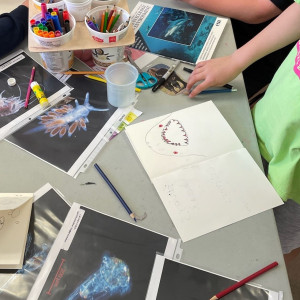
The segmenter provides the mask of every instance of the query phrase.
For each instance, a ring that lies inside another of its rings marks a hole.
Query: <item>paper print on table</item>
[[[141,50],[191,63],[196,63],[201,60],[210,59],[215,48],[225,26],[227,19],[213,16],[205,15],[198,13],[193,13],[186,11],[154,5],[142,2],[138,2],[131,15],[131,19],[136,35],[136,40],[132,47]]]
[[[174,300],[191,299],[210,299],[215,295],[236,283],[237,281],[217,274],[182,263],[167,259],[160,255],[157,255],[155,261],[147,295],[146,300],[163,300],[170,299]],[[253,300],[281,300],[281,292],[272,291],[259,286],[247,284],[233,291],[222,299],[238,300],[242,299]]]
[[[134,149],[159,195],[175,226],[181,238],[184,242],[198,237],[264,211],[283,204],[281,200],[268,180],[239,140],[232,129],[211,100],[201,104],[186,108],[173,113],[128,126],[125,131]]]
[[[65,299],[69,300],[78,299],[91,299],[106,300],[110,299],[137,300],[145,299],[146,294],[156,253],[173,258],[178,240],[170,238],[123,221],[100,213],[78,204],[74,203],[53,247],[52,256],[48,257],[40,274],[29,296],[31,300],[40,299]]]
[[[26,150],[40,158],[73,176],[82,165],[81,158],[89,155],[89,147],[99,136],[103,137],[107,131],[106,125],[117,109],[107,102],[106,85],[80,75],[73,75],[68,79],[66,83],[73,87],[72,94],[57,105],[30,123],[7,138],[7,140]]]
[[[26,111],[24,107],[29,81],[31,75],[32,67],[35,66],[35,73],[34,80],[38,82],[51,104],[57,99],[61,98],[69,92],[70,88],[58,80],[50,73],[30,57],[23,51],[18,51],[5,58],[0,61],[0,139],[4,138],[11,133],[27,123],[43,111],[38,101],[33,92],[31,92],[28,109]],[[10,77],[16,79],[16,84],[12,86],[9,86],[7,81]]]
[[[34,194],[35,201],[33,203],[32,212],[26,246],[23,267],[16,272],[12,272],[11,270],[0,270],[0,299],[13,300],[21,300],[26,299],[39,273],[44,262],[59,231],[70,208],[68,204],[55,192],[48,183]]]

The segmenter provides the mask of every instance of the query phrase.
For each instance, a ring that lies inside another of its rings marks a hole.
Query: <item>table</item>
[[[255,283],[261,284],[266,288],[283,291],[285,300],[292,300],[289,283],[272,210],[270,210],[185,243],[182,245],[183,249],[182,262],[199,267],[239,280],[275,260],[279,262],[279,267],[255,279]],[[34,192],[48,182],[62,193],[69,202],[78,202],[92,208],[124,220],[128,221],[129,217],[112,192],[96,171],[91,165],[85,173],[80,175],[75,179],[5,141],[0,141],[0,192]],[[147,218],[138,224],[143,227],[175,238],[179,237],[163,205],[130,144],[124,132],[107,144],[97,156],[95,160],[103,169],[114,184],[116,188],[136,214],[141,215],[147,211]],[[210,95],[204,95],[194,100],[182,95],[175,96],[169,96],[159,91],[154,96],[150,90],[144,91],[139,95],[139,101],[136,107],[144,113],[135,121],[137,122],[162,115],[211,99],[216,105],[249,152],[262,169],[262,165],[242,76],[240,74],[231,84],[237,88],[239,92]],[[229,21],[215,51],[214,57],[230,54],[236,48],[231,26]],[[165,3],[165,6],[196,11],[191,7],[179,1],[172,0]],[[137,4],[137,0],[128,0],[130,10]],[[96,182],[96,185],[79,185],[88,181]],[[151,0],[151,3],[161,5],[159,0]],[[39,59],[38,53],[31,53],[35,59]],[[22,45],[24,49],[28,46],[26,40]],[[182,70],[182,63],[177,70]],[[1,11],[6,8],[2,4]],[[189,76],[183,72],[181,76]]]

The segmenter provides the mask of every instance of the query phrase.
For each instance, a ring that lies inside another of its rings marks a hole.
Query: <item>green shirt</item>
[[[283,200],[292,199],[300,204],[300,43],[298,41],[276,73],[269,86],[265,95],[255,106],[252,113],[260,150],[261,154],[269,163],[268,177],[272,185]],[[296,0],[299,4],[300,0]]]

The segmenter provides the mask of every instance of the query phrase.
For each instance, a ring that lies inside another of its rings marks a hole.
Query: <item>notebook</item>
[[[33,194],[29,193],[0,193],[0,265],[0,269],[17,269],[22,268],[24,258],[24,254],[28,231],[32,207]]]

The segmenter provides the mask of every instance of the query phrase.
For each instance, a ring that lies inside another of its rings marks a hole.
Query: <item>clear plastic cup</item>
[[[112,106],[119,107],[126,107],[130,105],[134,102],[135,98],[135,93],[136,83],[138,76],[138,72],[136,68],[130,64],[122,62],[118,62],[111,65],[107,68],[105,72],[105,76],[107,83],[107,91],[108,101]]]

